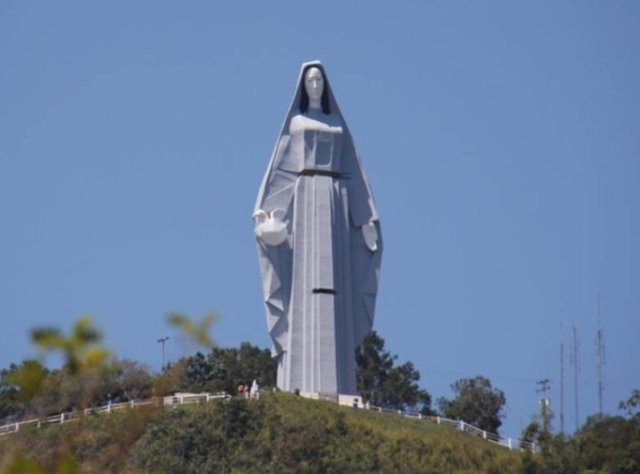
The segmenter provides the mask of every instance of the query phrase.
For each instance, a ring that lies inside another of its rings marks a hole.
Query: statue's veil
[[[324,85],[328,100],[328,104],[332,114],[339,118],[342,123],[343,132],[348,141],[348,146],[354,147],[351,139],[351,135],[333,94],[327,74],[323,65],[319,60],[302,63],[302,65],[297,79],[295,92],[291,103],[288,109],[272,154],[268,166],[268,172],[265,174],[261,185],[259,191],[254,209],[254,213],[261,209],[264,201],[264,196],[266,185],[273,171],[274,167],[284,151],[288,142],[288,132],[291,120],[296,115],[300,113],[299,107],[301,99],[303,85],[304,75],[307,70],[312,67],[316,67],[321,70],[324,80]]]

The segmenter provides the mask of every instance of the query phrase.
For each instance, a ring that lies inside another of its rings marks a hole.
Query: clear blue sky
[[[247,340],[268,348],[251,215],[255,197],[291,97],[301,62],[322,59],[367,169],[380,213],[386,245],[375,326],[392,352],[415,363],[433,397],[452,395],[448,386],[458,378],[484,374],[508,395],[504,434],[514,436],[538,409],[535,381],[552,379],[552,407],[559,413],[559,368],[560,324],[564,322],[566,347],[574,323],[581,335],[580,417],[597,411],[594,338],[599,292],[606,347],[605,409],[612,413],[640,382],[640,4],[636,1],[502,1],[312,2],[1,2],[0,12],[0,368],[34,354],[26,333],[34,326],[55,324],[66,331],[80,314],[92,313],[106,334],[106,342],[118,355],[143,361],[156,371],[161,363],[157,337],[174,334],[164,321],[167,313],[176,309],[198,317],[213,308],[222,315],[212,332],[225,347]],[[572,376],[567,361],[566,429],[574,428]],[[166,348],[170,360],[188,350],[173,337]]]

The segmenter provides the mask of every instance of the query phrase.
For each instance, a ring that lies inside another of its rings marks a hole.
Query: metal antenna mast
[[[561,322],[561,326],[560,357],[560,430],[563,435],[565,428],[564,421],[564,343],[563,326]]]
[[[572,331],[573,338],[572,341],[571,362],[573,366],[574,376],[574,399],[575,419],[576,431],[578,431],[580,425],[579,414],[579,375],[580,371],[579,352],[579,340],[577,327],[573,324]]]
[[[598,325],[596,335],[596,349],[598,385],[598,400],[599,416],[602,416],[603,412],[603,403],[604,381],[605,349],[604,351],[604,337],[601,322],[600,301],[601,303],[600,294],[598,294],[598,308],[597,306]]]

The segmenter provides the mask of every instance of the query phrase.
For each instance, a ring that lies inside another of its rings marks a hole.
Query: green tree
[[[11,418],[15,418],[22,415],[17,397],[19,388],[11,381],[10,376],[11,373],[16,370],[17,366],[12,363],[9,367],[1,370],[0,373],[0,425]]]
[[[483,430],[497,434],[499,428],[502,424],[501,420],[502,416],[501,412],[506,402],[505,394],[501,390],[493,388],[489,379],[482,376],[477,376],[473,378],[465,378],[457,381],[450,386],[456,395],[455,399],[449,400],[443,397],[438,400],[438,404],[440,411],[445,417],[462,420]]]
[[[576,435],[574,441],[580,462],[587,472],[612,472],[624,474],[640,473],[640,417],[635,417],[628,419],[619,416],[597,415],[588,417],[585,424]]]
[[[114,360],[102,373],[94,398],[94,405],[104,405],[109,402],[117,403],[148,398],[152,396],[153,378],[144,364],[128,359],[122,359],[120,360]]]
[[[534,420],[529,423],[522,431],[520,438],[522,441],[533,442],[538,442],[542,432],[542,428],[539,422]]]
[[[619,409],[624,410],[628,416],[632,416],[636,415],[640,413],[640,389],[634,389],[632,392],[630,397],[625,401],[621,401],[619,404]]]
[[[276,369],[275,362],[268,349],[261,349],[247,342],[243,342],[239,348],[225,348],[215,347],[206,355],[199,352],[192,356],[183,359],[179,362],[183,368],[183,375],[178,385],[178,389],[192,391],[217,391],[224,390],[232,394],[239,383],[247,384],[256,379],[261,387],[274,387],[276,382]]]
[[[385,341],[373,330],[363,341],[356,350],[356,358],[357,368],[356,372],[357,390],[364,400],[375,406],[400,410],[418,410],[425,414],[431,414],[431,397],[427,390],[419,388],[420,373],[415,368],[412,362],[406,362],[398,366],[394,366],[397,358],[384,348]]]
[[[7,418],[15,418],[22,417],[26,414],[34,411],[38,404],[38,399],[44,385],[44,383],[50,372],[38,360],[28,359],[17,365],[12,363],[8,369],[3,369],[0,373],[0,420]]]

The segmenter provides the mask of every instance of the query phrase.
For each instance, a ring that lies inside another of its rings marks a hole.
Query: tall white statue
[[[368,181],[348,128],[337,105],[321,62],[303,63],[295,93],[258,194],[254,216],[268,327],[273,343],[273,351],[278,363],[278,387],[283,390],[334,394],[356,394],[355,369],[355,349],[372,328],[382,249],[379,219]]]

